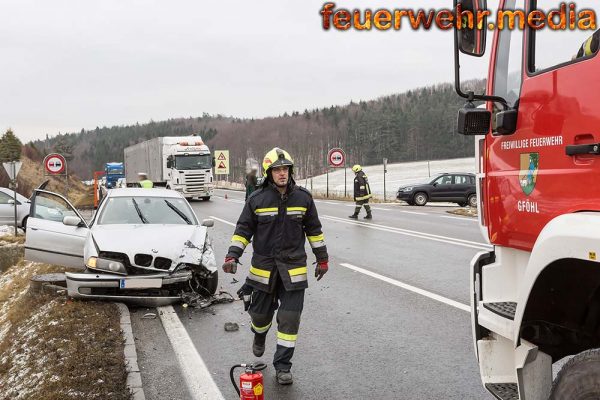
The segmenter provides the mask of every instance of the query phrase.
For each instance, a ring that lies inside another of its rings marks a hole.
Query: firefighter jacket
[[[355,174],[354,185],[354,201],[363,201],[367,200],[372,197],[372,195],[368,181],[368,178],[362,170]]]
[[[307,238],[317,261],[328,261],[328,255],[321,226],[314,201],[309,191],[296,185],[291,181],[286,193],[282,195],[272,183],[267,183],[253,193],[249,197],[239,218],[228,252],[227,257],[240,258],[244,250],[251,240],[253,244],[253,254],[249,273],[246,283],[256,289],[267,292],[272,292],[279,275],[286,290],[300,290],[308,287],[307,256],[305,250],[305,243]]]

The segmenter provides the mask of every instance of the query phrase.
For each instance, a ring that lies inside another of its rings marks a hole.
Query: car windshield
[[[140,196],[135,197],[114,197],[106,199],[106,203],[101,212],[98,222],[98,225],[117,224],[198,224],[188,204],[184,199],[176,198],[148,197]]]
[[[212,160],[211,155],[207,154],[205,155],[189,155],[185,156],[183,155],[179,155],[175,157],[175,168],[179,170],[187,170],[208,169],[212,169]]]

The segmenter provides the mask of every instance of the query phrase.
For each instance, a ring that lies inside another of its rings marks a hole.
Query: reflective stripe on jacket
[[[139,183],[142,188],[153,188],[153,182],[149,180],[143,180],[139,182]]]
[[[307,239],[318,262],[328,260],[327,250],[316,207],[311,195],[306,189],[290,184],[286,195],[281,195],[274,185],[270,184],[251,193],[238,220],[227,256],[239,259],[252,239],[254,251],[246,283],[255,288],[270,293],[274,287],[276,277],[280,276],[286,290],[296,290],[308,288],[308,279],[307,256],[305,250],[305,243]]]
[[[372,195],[368,181],[368,178],[365,173],[361,169],[356,175],[354,181],[354,201],[362,201],[367,200],[372,197]]]

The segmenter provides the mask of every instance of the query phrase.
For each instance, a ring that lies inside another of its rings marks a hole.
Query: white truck
[[[200,136],[189,136],[185,137],[160,137],[148,140],[128,147],[124,149],[124,157],[126,180],[129,185],[139,180],[138,173],[146,173],[149,180],[153,182],[155,186],[168,188],[181,192],[188,200],[198,197],[204,200],[209,200],[213,193],[214,186],[212,171],[214,164],[214,159],[207,145],[205,145]]]

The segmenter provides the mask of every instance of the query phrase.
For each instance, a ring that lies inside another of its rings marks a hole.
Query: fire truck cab
[[[566,8],[567,30],[535,29],[525,24],[524,29],[496,29],[488,47],[490,61],[485,95],[462,90],[459,71],[461,55],[482,57],[486,51],[486,37],[490,26],[486,20],[482,29],[455,29],[456,91],[468,101],[458,114],[457,133],[475,136],[478,165],[477,191],[480,228],[495,250],[478,254],[471,263],[471,316],[475,350],[484,387],[498,399],[584,399],[600,397],[600,63],[597,28],[569,30],[572,8]],[[498,9],[530,11],[541,9],[535,0],[500,0]],[[487,8],[484,0],[454,0],[454,6],[475,12]],[[485,108],[476,107],[477,101],[485,103]],[[559,366],[563,367],[554,379]]]

